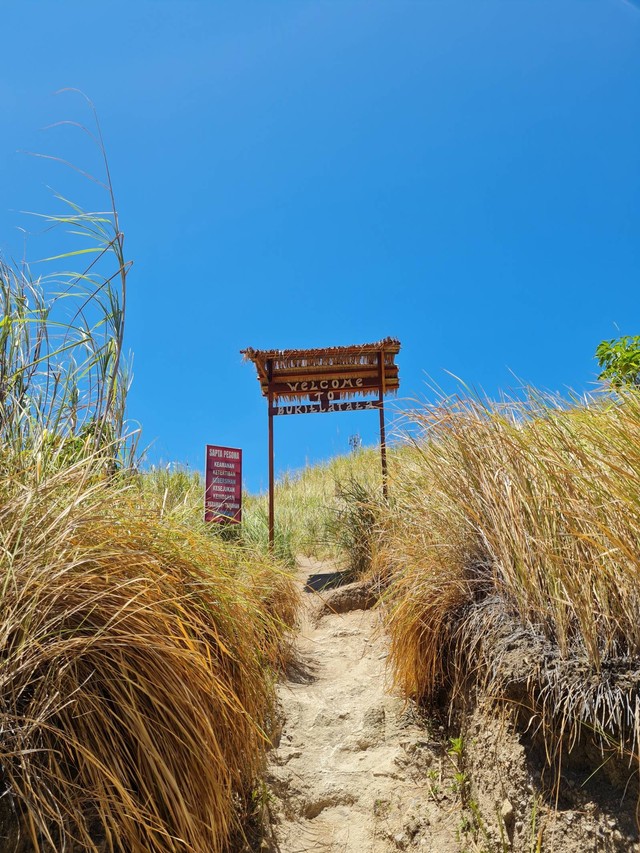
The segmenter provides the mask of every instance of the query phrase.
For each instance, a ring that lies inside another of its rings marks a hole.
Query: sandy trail
[[[380,617],[375,610],[361,610],[317,616],[323,600],[335,602],[340,593],[304,593],[309,603],[298,640],[299,666],[279,688],[284,723],[277,747],[272,753],[268,780],[275,803],[277,840],[282,853],[326,852],[380,853],[406,848],[451,851],[458,849],[451,816],[440,808],[432,794],[442,773],[442,750],[437,740],[430,743],[426,728],[414,719],[402,700],[386,691],[385,667],[387,652],[384,634],[378,630]],[[301,563],[301,583],[315,573],[331,571],[331,565],[308,562]]]

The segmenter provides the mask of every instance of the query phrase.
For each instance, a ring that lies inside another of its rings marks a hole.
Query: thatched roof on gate
[[[368,396],[378,388],[380,375],[379,360],[382,355],[384,365],[383,382],[383,393],[395,393],[399,387],[399,377],[395,357],[402,346],[396,338],[388,337],[378,342],[348,346],[309,349],[257,350],[250,348],[241,351],[244,359],[254,362],[264,397],[268,395],[270,362],[273,394],[275,399],[281,398],[301,400],[317,389],[310,386],[322,382],[328,382],[340,388],[340,398],[346,400],[359,396]],[[361,387],[353,384],[359,379],[363,380]],[[290,389],[295,383],[300,383],[295,391]],[[298,387],[303,383],[307,386],[303,390]]]

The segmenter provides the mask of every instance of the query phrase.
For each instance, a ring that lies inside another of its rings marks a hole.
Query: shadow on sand
[[[347,571],[334,571],[323,573],[317,573],[309,575],[304,587],[304,592],[318,592],[336,588],[344,585],[350,583],[353,578],[351,572]]]

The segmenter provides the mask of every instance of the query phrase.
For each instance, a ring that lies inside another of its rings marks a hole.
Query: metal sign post
[[[269,426],[269,542],[273,546],[275,530],[274,499],[274,454],[273,417],[280,415],[303,414],[378,409],[380,421],[380,444],[383,490],[384,498],[388,497],[384,396],[388,393],[396,393],[399,387],[399,372],[394,360],[400,349],[400,341],[387,337],[378,343],[310,350],[243,350],[242,354],[255,365],[263,396],[267,397]]]

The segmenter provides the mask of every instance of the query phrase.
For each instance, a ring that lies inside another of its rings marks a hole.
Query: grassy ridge
[[[640,732],[636,709],[638,685],[628,674],[640,652],[640,396],[633,392],[576,405],[535,397],[524,403],[496,405],[469,400],[415,412],[413,417],[423,429],[423,438],[405,452],[391,510],[386,516],[379,568],[387,578],[392,663],[396,680],[406,694],[424,701],[442,688],[462,690],[471,671],[494,696],[507,695],[509,682],[522,682],[531,706],[550,735],[561,730],[572,742],[583,728],[595,733],[601,744],[637,754]],[[519,645],[519,662],[512,657]]]
[[[410,411],[416,439],[392,450],[390,504],[380,502],[378,460],[375,450],[345,458],[284,480],[279,487],[280,520],[298,548],[314,549],[314,539],[304,539],[308,531],[325,536],[315,553],[329,552],[383,581],[394,679],[405,695],[424,703],[442,694],[467,694],[470,688],[517,707],[542,735],[551,761],[556,760],[561,743],[567,748],[588,734],[606,754],[615,753],[637,759],[640,749],[637,662],[640,655],[640,395],[634,391],[574,402],[532,393],[526,401],[497,404],[466,398]]]
[[[373,495],[380,490],[381,477],[379,452],[374,449],[366,448],[348,455],[336,457],[328,462],[305,468],[298,472],[285,474],[277,482],[275,494],[276,528],[284,533],[290,549],[295,553],[319,557],[340,557],[343,553],[339,539],[339,518],[346,505],[345,499],[353,482],[357,481],[366,492]],[[266,526],[266,497],[251,499],[248,506],[250,523],[256,525],[258,517]]]
[[[343,516],[352,506],[358,490],[361,498],[375,501],[380,489],[381,478],[379,453],[374,449],[362,449],[356,453],[335,458],[326,463],[307,467],[297,472],[286,473],[277,480],[275,491],[275,551],[280,558],[292,565],[297,555],[348,560],[350,555],[345,552],[344,536],[350,532]],[[173,465],[148,469],[140,476],[138,482],[146,503],[154,508],[162,517],[171,518],[213,536],[217,534],[234,538],[233,530],[220,528],[203,522],[204,483],[200,474]],[[245,494],[243,498],[243,521],[235,536],[238,541],[264,552],[268,544],[268,504],[266,495]]]

